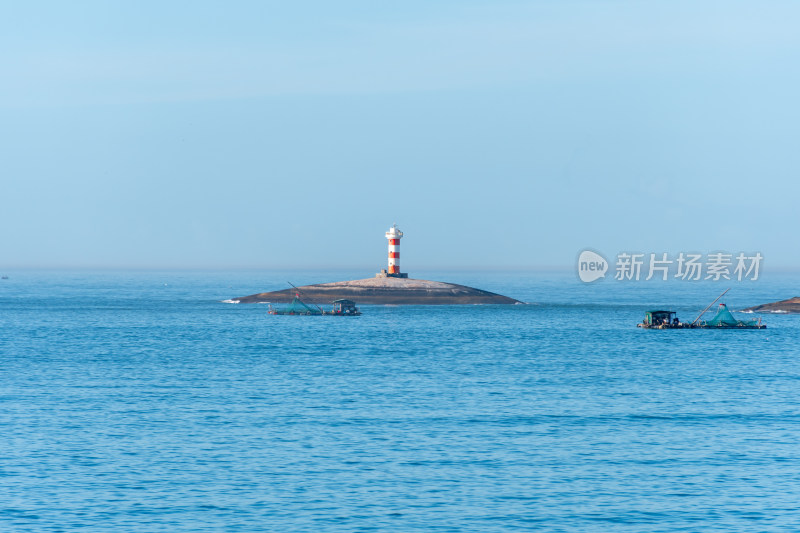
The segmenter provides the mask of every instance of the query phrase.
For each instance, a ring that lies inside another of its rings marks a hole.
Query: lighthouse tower
[[[398,229],[395,223],[385,234],[385,235],[388,240],[388,269],[382,271],[375,277],[390,277],[407,278],[408,274],[400,272],[400,240],[403,236],[403,232]]]

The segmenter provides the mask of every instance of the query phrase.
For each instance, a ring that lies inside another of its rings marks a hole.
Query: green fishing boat
[[[698,328],[709,329],[765,329],[767,325],[761,324],[761,318],[754,320],[742,320],[735,318],[724,303],[720,303],[716,314],[711,320],[701,321],[702,316],[730,289],[727,289],[701,312],[699,316],[692,322],[682,322],[674,311],[662,310],[646,311],[644,321],[636,326],[647,329],[694,329]]]
[[[312,303],[313,307],[308,305],[302,301],[298,291],[292,301],[288,306],[274,309],[270,303],[268,309],[268,314],[275,315],[321,316],[322,315],[345,316],[359,316],[361,313],[352,300],[343,299],[335,300],[332,304],[332,309],[329,311],[323,309],[317,305]]]

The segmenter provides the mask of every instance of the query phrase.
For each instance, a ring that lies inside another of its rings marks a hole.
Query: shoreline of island
[[[226,300],[232,303],[290,303],[299,292],[302,298],[322,303],[327,303],[341,299],[349,299],[361,304],[394,305],[453,305],[486,304],[523,304],[519,300],[480,289],[451,283],[410,278],[386,277],[377,277],[355,280],[316,284],[274,291],[258,293]]]

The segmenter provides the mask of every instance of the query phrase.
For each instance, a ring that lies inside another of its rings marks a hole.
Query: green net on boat
[[[726,304],[720,304],[717,314],[710,320],[705,323],[709,326],[727,327],[748,326],[754,326],[758,324],[758,320],[737,320],[727,308]]]
[[[317,309],[313,309],[307,305],[300,299],[297,294],[289,305],[283,308],[273,309],[270,304],[270,314],[283,315],[322,315],[323,311],[317,307]]]
[[[313,309],[300,300],[299,296],[296,296],[287,308],[287,311],[296,313],[313,314],[321,314],[321,312],[317,310]]]

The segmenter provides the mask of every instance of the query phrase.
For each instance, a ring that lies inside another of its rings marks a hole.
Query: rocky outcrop
[[[800,297],[794,297],[786,300],[764,304],[744,309],[744,311],[767,313],[800,313]]]
[[[461,285],[441,282],[406,278],[384,277],[310,285],[299,287],[301,298],[321,304],[326,304],[338,299],[350,299],[359,304],[432,305],[473,304],[511,304],[522,303],[514,299],[490,292]],[[294,288],[276,291],[260,293],[231,299],[232,301],[242,303],[290,303],[297,292]]]

